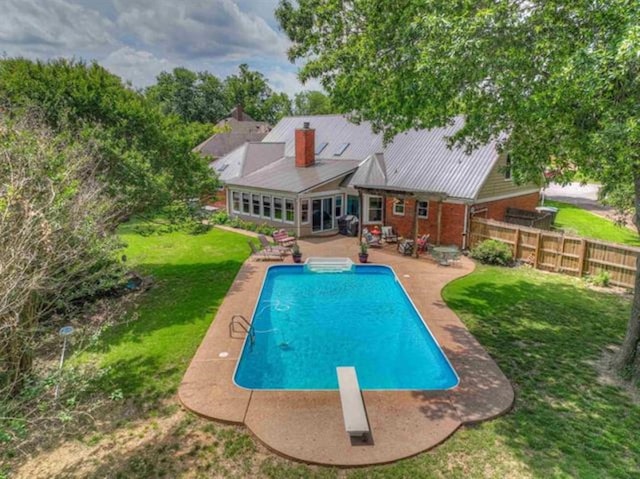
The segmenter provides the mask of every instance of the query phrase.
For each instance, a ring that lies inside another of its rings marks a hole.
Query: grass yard
[[[214,229],[205,234],[195,235],[177,232],[146,236],[136,233],[136,223],[129,223],[120,228],[120,235],[127,245],[125,252],[130,264],[144,275],[152,275],[155,285],[143,295],[134,312],[134,320],[107,330],[100,343],[101,347],[79,360],[93,360],[110,369],[105,385],[115,391],[121,391],[124,396],[144,400],[163,397],[176,391],[183,375],[213,317],[249,251],[245,236]]]
[[[621,340],[630,307],[630,298],[589,289],[579,280],[523,268],[513,269],[480,266],[475,272],[448,285],[442,295],[511,380],[517,393],[514,410],[501,418],[457,431],[450,439],[428,453],[387,466],[347,470],[301,465],[276,456],[251,437],[245,428],[214,423],[185,412],[174,406],[147,410],[119,423],[120,415],[112,419],[115,426],[70,441],[34,457],[18,476],[146,477],[393,478],[433,477],[438,478],[531,477],[632,478],[640,472],[640,406],[623,390],[600,380],[597,363],[605,349]],[[113,367],[109,377],[109,387],[121,389],[125,396],[152,403],[177,404],[175,393],[184,371],[247,252],[246,237],[216,230],[196,237],[179,232],[143,238],[128,227],[122,229],[130,261],[156,277],[156,286],[141,298],[135,321],[112,329],[102,340],[102,348],[91,353],[94,360]]]
[[[555,223],[556,227],[564,229],[568,234],[576,234],[580,236],[629,245],[634,246],[640,246],[640,236],[632,230],[626,227],[617,225],[613,222],[570,203],[566,203],[546,200],[545,205],[559,208]]]

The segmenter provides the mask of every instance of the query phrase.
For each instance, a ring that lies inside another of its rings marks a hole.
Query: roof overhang
[[[419,199],[443,201],[450,196],[443,192],[417,191],[400,187],[394,187],[383,185],[353,185],[357,190],[367,194],[379,196],[393,196],[402,199]]]

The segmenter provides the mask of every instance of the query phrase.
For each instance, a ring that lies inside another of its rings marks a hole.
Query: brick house
[[[355,125],[339,114],[283,118],[261,142],[248,142],[211,164],[225,185],[227,210],[232,216],[293,231],[299,237],[337,234],[337,218],[348,213],[359,217],[361,226],[392,225],[399,235],[409,237],[429,233],[431,242],[466,247],[470,218],[475,215],[502,221],[507,206],[533,210],[539,201],[539,188],[533,184],[517,185],[511,180],[508,155],[499,154],[494,143],[485,144],[468,155],[462,149],[448,148],[446,139],[462,126],[461,118],[448,127],[426,130],[415,130],[398,135],[385,145],[381,134],[374,133],[367,122]]]

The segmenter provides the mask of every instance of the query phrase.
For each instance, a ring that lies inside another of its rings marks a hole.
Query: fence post
[[[581,240],[581,246],[579,255],[578,272],[578,277],[582,277],[584,273],[584,268],[586,256],[587,246],[588,240],[582,239]]]
[[[514,239],[513,256],[514,260],[518,260],[518,246],[520,239],[520,228],[516,228],[515,230]]]
[[[540,253],[541,239],[541,233],[539,230],[537,233],[536,240],[536,244],[534,262],[534,269],[537,269],[538,267]]]
[[[557,254],[555,272],[559,272],[561,268],[564,251],[565,241],[565,236],[563,235],[561,239],[560,246],[556,253]]]

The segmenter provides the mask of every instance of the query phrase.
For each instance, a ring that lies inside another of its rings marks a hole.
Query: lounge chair
[[[289,236],[287,232],[283,228],[274,232],[272,236],[275,242],[281,246],[287,247],[288,246],[292,246],[296,241],[295,237]]]
[[[282,246],[276,245],[272,245],[268,240],[264,234],[258,234],[258,239],[262,247],[263,251],[265,251],[276,254],[280,254],[282,256],[286,256],[291,252],[290,248]]]
[[[392,227],[390,226],[382,226],[382,238],[385,242],[390,243],[397,243],[398,241],[398,237],[394,232]]]
[[[248,243],[251,249],[252,253],[252,257],[254,260],[273,261],[283,261],[283,256],[280,254],[258,249],[257,245],[253,241],[249,240]]]
[[[363,242],[367,244],[370,247],[382,247],[381,240],[381,238],[375,236],[366,228],[365,227],[362,231],[362,236]]]
[[[422,237],[417,240],[417,249],[419,253],[423,253],[429,249],[429,242],[428,242],[430,235],[425,233]]]

